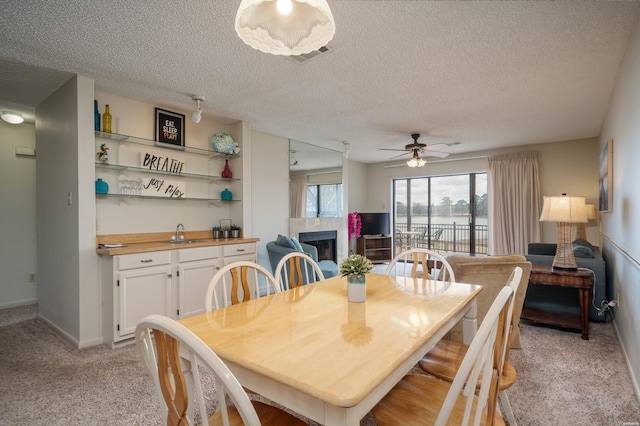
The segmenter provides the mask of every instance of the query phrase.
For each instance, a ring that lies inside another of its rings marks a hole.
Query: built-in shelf
[[[103,139],[107,139],[113,142],[124,143],[132,143],[142,145],[191,153],[203,155],[208,155],[211,157],[234,158],[240,157],[240,154],[229,154],[217,152],[212,150],[196,148],[192,147],[175,145],[163,143],[156,141],[132,136],[113,133],[108,133],[99,131],[95,131],[95,136]]]
[[[223,181],[238,181],[241,179],[235,178],[224,178],[220,176],[189,173],[176,173],[149,169],[133,166],[106,163],[102,162],[95,162],[96,168],[107,169],[117,171],[123,171],[128,170],[143,173],[149,173],[159,175],[165,175],[175,177],[193,178],[214,181],[220,180]]]
[[[126,198],[130,199],[134,198],[143,199],[168,200],[174,200],[178,201],[182,200],[201,201],[216,202],[229,203],[241,201],[240,199],[224,200],[217,198],[187,197],[176,198],[168,197],[155,196],[145,195],[134,195],[114,193],[110,192],[106,194],[96,194],[96,198],[107,197],[116,197],[126,199]]]

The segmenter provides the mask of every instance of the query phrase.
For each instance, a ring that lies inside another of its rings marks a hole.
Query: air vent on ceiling
[[[303,63],[323,54],[330,52],[333,49],[327,45],[318,49],[305,54],[299,55],[292,55],[288,57],[299,63]]]

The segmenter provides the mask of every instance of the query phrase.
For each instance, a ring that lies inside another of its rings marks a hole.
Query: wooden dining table
[[[362,303],[347,302],[347,278],[336,277],[180,320],[183,324],[211,347],[225,362],[243,386],[308,418],[325,425],[359,425],[360,421],[403,376],[459,321],[463,321],[464,339],[469,343],[476,329],[476,297],[482,288],[476,285],[368,274],[366,278],[366,301]]]

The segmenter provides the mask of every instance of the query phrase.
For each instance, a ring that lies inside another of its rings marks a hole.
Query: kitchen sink
[[[179,245],[182,244],[187,244],[201,242],[200,240],[170,240],[169,243],[171,244],[175,244]]]

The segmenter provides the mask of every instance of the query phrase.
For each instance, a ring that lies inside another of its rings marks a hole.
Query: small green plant
[[[230,230],[241,230],[240,226],[234,224],[230,226]]]
[[[227,225],[223,226],[221,226],[220,229],[222,231],[229,231],[231,230],[231,226]]]
[[[357,254],[353,254],[346,257],[342,263],[341,263],[339,272],[342,276],[363,275],[370,272],[373,268],[373,264],[369,259],[364,256]]]
[[[215,226],[211,229],[214,231],[221,231],[221,227],[219,226]]]

